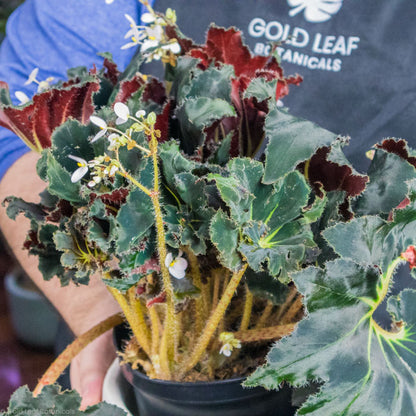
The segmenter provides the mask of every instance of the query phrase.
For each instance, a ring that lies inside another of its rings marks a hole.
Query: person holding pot
[[[244,33],[246,42],[255,54],[269,54],[272,47],[276,48],[286,75],[300,73],[305,78],[300,88],[292,88],[290,95],[284,98],[284,103],[294,115],[309,119],[329,130],[352,137],[352,141],[345,151],[358,170],[365,170],[369,161],[362,155],[384,137],[403,137],[416,147],[416,91],[412,77],[416,51],[408,46],[415,28],[416,9],[411,1],[368,0],[364,2],[293,0],[213,0],[207,5],[205,1],[157,0],[150,2],[156,10],[164,11],[169,7],[177,10],[179,26],[197,42],[203,42],[205,28],[213,21],[220,26],[238,26]],[[12,97],[17,90],[33,96],[42,81],[53,77],[55,81],[66,78],[66,69],[80,65],[89,67],[102,65],[102,58],[96,53],[109,51],[122,71],[135,53],[134,49],[120,49],[126,42],[123,35],[129,28],[125,13],[138,22],[146,8],[136,0],[55,0],[53,4],[39,0],[27,0],[9,19],[6,37],[0,51],[0,80],[8,81]],[[92,282],[93,287],[61,287],[57,280],[45,282],[37,268],[37,262],[21,250],[28,226],[26,218],[18,218],[18,222],[10,221],[2,208],[0,215],[0,226],[15,255],[26,271],[53,303],[77,336],[98,322],[118,311],[118,307],[98,278]],[[0,130],[0,200],[11,194],[35,201],[45,185],[33,174],[38,156],[30,152],[19,138],[5,129]],[[101,400],[101,388],[105,373],[114,356],[110,334],[105,334],[84,350],[73,363],[71,371],[72,386],[83,396],[83,407]],[[37,74],[32,72],[34,68],[40,68]],[[32,83],[26,83],[30,73]],[[24,97],[19,93],[16,102]]]

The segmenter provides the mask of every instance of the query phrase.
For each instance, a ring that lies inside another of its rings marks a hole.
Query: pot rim
[[[182,387],[197,386],[202,387],[211,386],[226,385],[235,383],[240,382],[240,384],[248,377],[244,376],[236,377],[222,380],[204,381],[182,382],[171,380],[166,380],[154,378],[151,378],[144,373],[137,369],[133,369],[130,363],[128,363],[120,366],[123,373],[127,371],[142,379],[154,384],[163,385],[174,385],[178,387]],[[126,323],[122,323],[113,329],[113,342],[117,350],[120,351],[120,342],[122,341],[121,336],[117,340],[117,332],[119,335],[121,331],[129,330]],[[124,369],[128,365],[129,370]],[[250,387],[246,387],[247,389],[251,389]]]

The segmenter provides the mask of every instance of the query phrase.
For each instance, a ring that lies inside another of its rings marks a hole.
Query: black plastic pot
[[[142,373],[132,369],[130,365],[120,367],[124,376],[133,387],[139,416],[210,416],[214,415],[227,416],[289,416],[295,414],[295,408],[291,406],[291,388],[285,387],[278,391],[268,391],[262,388],[245,389],[241,385],[244,379],[240,378],[210,382],[184,383],[174,382],[154,379],[150,379]],[[116,346],[119,350],[122,342],[125,337],[126,332],[124,327],[117,327],[114,332]]]

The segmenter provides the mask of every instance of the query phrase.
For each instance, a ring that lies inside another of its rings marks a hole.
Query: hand
[[[72,362],[70,368],[70,373],[71,387],[79,392],[82,398],[81,406],[81,410],[93,405],[101,401],[102,388],[106,372],[113,361],[116,355],[112,340],[112,331],[109,331],[92,342],[85,348],[81,352]]]

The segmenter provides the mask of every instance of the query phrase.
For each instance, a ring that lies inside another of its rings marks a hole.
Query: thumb
[[[115,351],[112,343],[111,332],[104,334],[95,340],[90,344],[75,358],[71,364],[70,372],[71,382],[71,387],[77,390],[82,397],[81,410],[85,409],[86,407],[94,405],[102,400],[102,388],[105,376],[108,369],[115,357]]]
[[[81,378],[81,393],[82,399],[81,403],[80,410],[85,410],[89,406],[95,405],[102,400],[102,388],[104,380],[105,374],[99,372],[95,374],[91,373]]]

